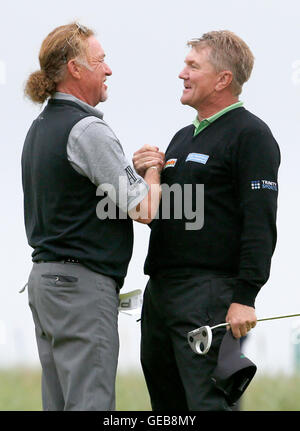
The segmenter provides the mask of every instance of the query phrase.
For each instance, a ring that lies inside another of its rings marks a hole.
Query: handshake
[[[165,163],[165,154],[162,152],[160,152],[158,147],[148,145],[144,145],[141,149],[135,152],[132,159],[135,170],[141,177],[144,177],[147,170],[153,167],[157,168],[158,172],[160,173]]]

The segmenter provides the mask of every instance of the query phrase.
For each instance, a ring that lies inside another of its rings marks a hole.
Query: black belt
[[[81,263],[78,258],[67,257],[67,258],[60,260],[38,260],[33,262],[36,263],[47,263],[51,262],[64,263],[70,263],[79,264]]]

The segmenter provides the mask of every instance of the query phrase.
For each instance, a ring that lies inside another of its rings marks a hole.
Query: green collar
[[[197,116],[193,123],[195,127],[194,136],[195,136],[207,127],[213,122],[220,117],[226,113],[232,110],[243,106],[243,102],[239,101],[225,108],[208,118],[204,119],[200,122]]]

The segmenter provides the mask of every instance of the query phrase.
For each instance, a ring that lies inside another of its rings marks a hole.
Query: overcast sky
[[[38,68],[38,52],[42,41],[55,27],[77,20],[94,29],[106,53],[106,59],[113,73],[108,79],[109,99],[99,107],[104,113],[104,118],[119,137],[129,161],[134,151],[145,144],[155,145],[164,150],[177,130],[193,121],[196,111],[179,103],[183,84],[178,77],[188,50],[186,41],[212,30],[228,29],[238,34],[248,43],[256,58],[253,73],[240,98],[249,110],[264,120],[270,127],[281,148],[282,160],[279,177],[278,241],[272,264],[270,279],[258,296],[256,303],[257,317],[263,317],[300,312],[299,275],[299,159],[300,69],[300,1],[255,0],[197,1],[158,0],[100,1],[62,1],[52,0],[49,6],[44,2],[29,0],[25,2],[10,1],[1,6],[0,47],[1,161],[1,271],[0,306],[0,365],[37,364],[38,358],[31,315],[27,302],[27,293],[19,295],[18,290],[26,283],[31,267],[31,250],[27,243],[24,228],[20,160],[25,135],[31,123],[40,111],[40,107],[34,105],[23,97],[24,82],[30,73]],[[245,352],[258,366],[259,371],[279,371],[290,372],[293,368],[295,333],[300,330],[300,318],[260,324],[252,331]],[[135,225],[135,241],[134,250],[123,292],[138,288],[144,289],[147,279],[143,272],[143,264],[146,255],[150,230],[145,226]],[[119,320],[121,348],[119,364],[121,369],[139,366],[139,324],[124,314]]]

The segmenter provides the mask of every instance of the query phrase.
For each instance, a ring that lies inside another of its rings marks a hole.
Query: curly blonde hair
[[[66,66],[68,61],[73,58],[86,58],[86,42],[89,37],[94,35],[93,31],[75,22],[58,27],[51,32],[43,41],[39,54],[40,70],[32,73],[27,80],[24,91],[26,96],[34,102],[42,104],[46,99],[55,93],[57,84],[63,79],[66,71]]]
[[[201,38],[193,39],[188,42],[188,46],[196,49],[199,48],[210,47],[209,60],[217,72],[224,70],[230,70],[234,76],[231,85],[233,94],[237,96],[241,93],[243,84],[250,78],[254,63],[254,57],[249,47],[242,39],[232,32],[227,30],[223,30],[219,31],[213,31],[203,34]]]

